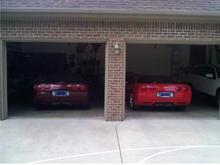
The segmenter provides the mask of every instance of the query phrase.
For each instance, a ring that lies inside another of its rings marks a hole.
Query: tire
[[[129,98],[129,103],[130,109],[134,109],[133,110],[137,109],[137,107],[134,102],[133,95],[132,93]]]

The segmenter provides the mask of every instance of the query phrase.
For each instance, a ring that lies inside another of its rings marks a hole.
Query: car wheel
[[[130,108],[134,110],[138,108],[137,107],[134,102],[133,94],[131,94],[129,98],[129,102]]]

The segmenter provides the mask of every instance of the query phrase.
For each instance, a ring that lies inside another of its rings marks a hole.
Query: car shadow
[[[91,108],[87,108],[81,105],[63,105],[59,104],[61,105],[51,105],[43,106],[42,108],[38,109],[35,110],[39,111],[43,111],[47,110],[54,111],[65,111],[80,110],[88,110]]]
[[[143,106],[139,108],[134,110],[134,111],[141,112],[145,111],[152,112],[169,112],[167,113],[174,112],[183,112],[186,110],[176,108],[171,106],[170,107],[164,106]]]

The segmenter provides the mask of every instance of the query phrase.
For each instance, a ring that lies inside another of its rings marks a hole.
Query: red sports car
[[[133,82],[129,82],[127,85],[127,97],[129,101],[130,107],[130,108],[134,109],[140,106],[172,106],[177,107],[181,109],[183,109],[188,105],[191,103],[191,99],[192,95],[191,89],[188,85],[184,84],[174,83],[173,84],[169,77],[164,76],[135,76],[137,77],[133,77]]]
[[[79,76],[67,75],[56,75],[54,76],[49,76],[47,79],[40,83],[34,85],[34,101],[36,108],[42,108],[42,106],[47,105],[67,104],[68,105],[81,105],[87,108],[89,107],[89,90],[88,86]]]

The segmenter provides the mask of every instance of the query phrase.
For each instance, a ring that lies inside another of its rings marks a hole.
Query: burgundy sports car
[[[34,102],[37,109],[41,108],[46,105],[55,105],[59,104],[72,105],[81,105],[86,108],[90,107],[89,106],[89,88],[87,84],[85,82],[80,76],[66,75],[53,75],[55,76],[50,76],[48,77],[44,80],[34,85]]]
[[[192,94],[191,89],[188,85],[180,83],[176,83],[172,81],[169,77],[163,76],[134,76],[133,78],[133,82],[129,82],[127,85],[127,98],[129,102],[131,110],[132,109],[134,109],[140,106],[172,106],[180,109],[184,109],[185,107],[191,103]]]

